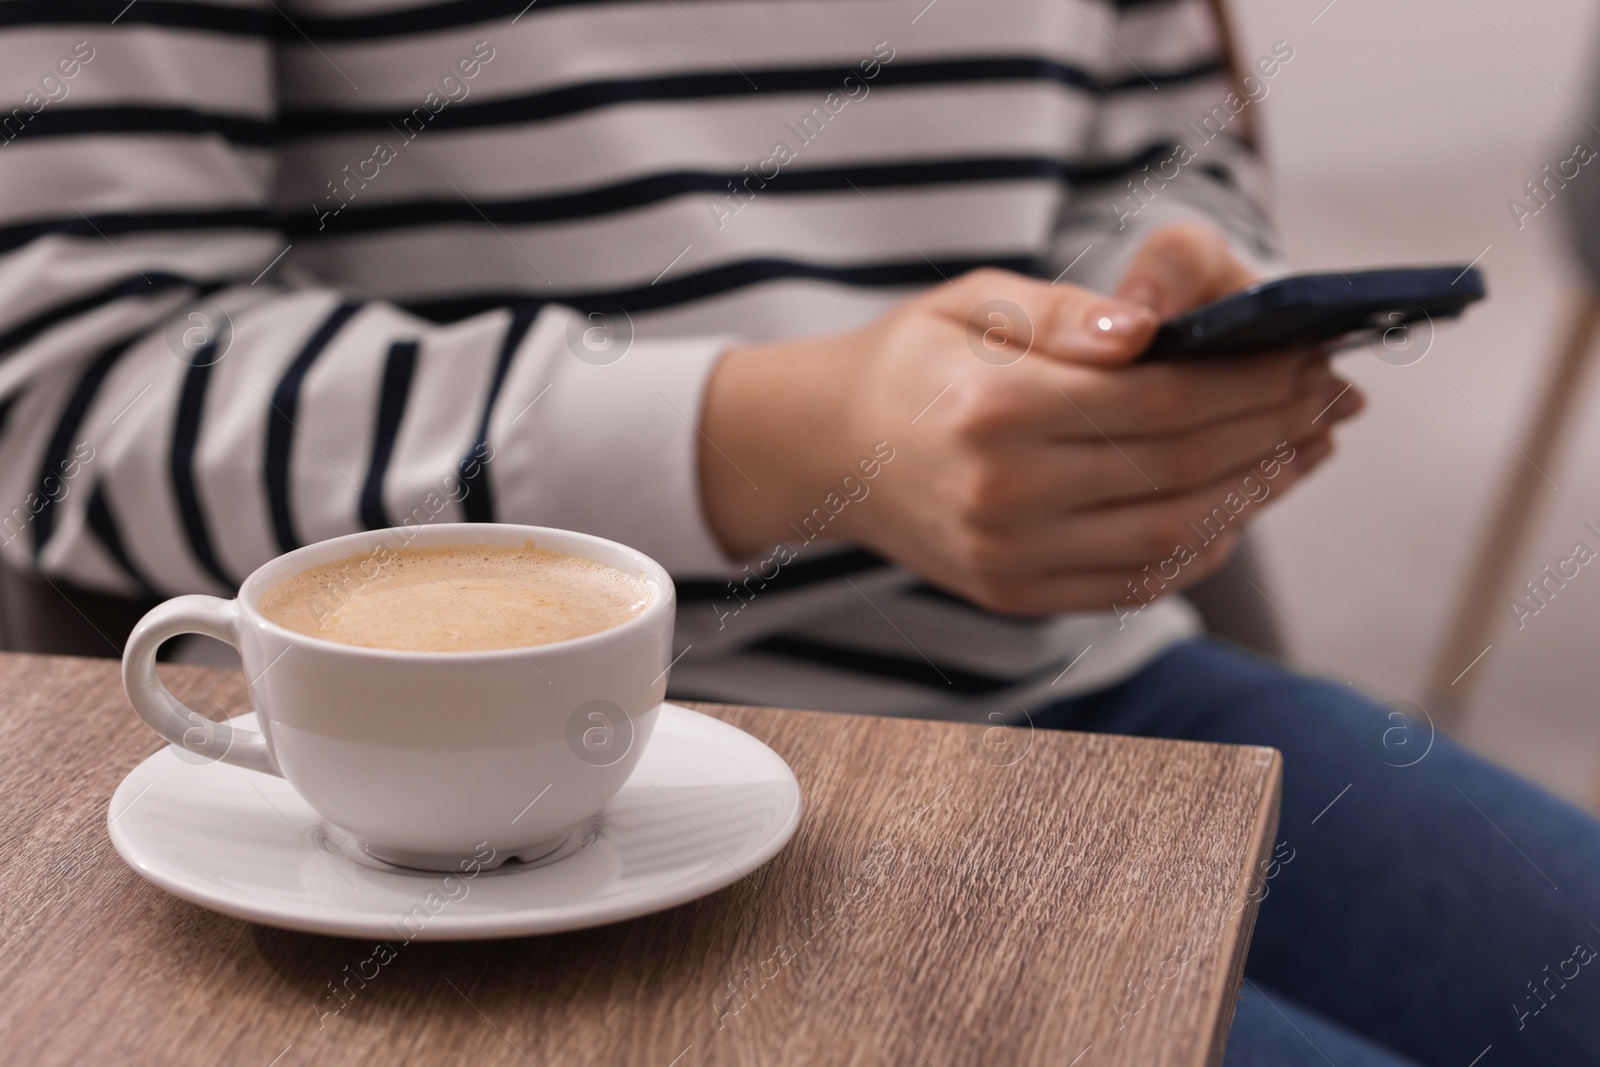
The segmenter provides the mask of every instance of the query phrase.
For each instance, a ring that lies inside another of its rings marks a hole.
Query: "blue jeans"
[[[1600,1064],[1600,961],[1600,924],[1600,824],[1583,812],[1342,684],[1307,677],[1203,638],[1178,644],[1126,683],[1049,706],[1033,716],[1035,724],[1055,728],[1273,746],[1284,759],[1279,858],[1260,909],[1224,1067],[1350,1067],[1552,1065]]]

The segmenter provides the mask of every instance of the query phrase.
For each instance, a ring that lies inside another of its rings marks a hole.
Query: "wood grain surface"
[[[1185,1065],[1219,1063],[1277,818],[1279,759],[1273,750],[749,708],[704,707],[765,741],[791,764],[803,788],[805,811],[796,837],[772,863],[712,897],[644,919],[558,936],[454,944],[404,943],[369,982],[348,981],[374,944],[270,929],[211,913],[155,889],[120,861],[106,834],[106,805],[120,778],[161,744],[126,705],[113,661],[0,655],[0,778],[5,796],[0,883],[0,1061],[19,1064],[148,1065],[612,1064],[657,1067],[751,1064],[1064,1065]],[[178,695],[234,714],[249,707],[237,672],[167,667],[162,672]],[[353,991],[342,1011],[326,1014],[330,982]]]

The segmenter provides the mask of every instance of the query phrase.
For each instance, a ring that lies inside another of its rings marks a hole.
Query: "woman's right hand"
[[[1128,583],[1161,569],[1161,592],[1185,587],[1217,568],[1263,501],[1283,494],[1331,453],[1330,425],[1359,411],[1361,397],[1331,373],[1322,355],[1273,355],[1192,365],[1132,363],[1158,326],[1155,314],[1142,304],[983,269],[906,300],[863,329],[844,334],[731,350],[712,375],[702,417],[701,488],[707,520],[729,554],[741,559],[796,539],[801,524],[882,441],[894,450],[864,498],[843,508],[822,534],[869,547],[951,591],[996,611],[1025,614],[1108,609],[1129,600]]]

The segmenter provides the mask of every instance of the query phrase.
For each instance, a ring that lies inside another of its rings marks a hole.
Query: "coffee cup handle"
[[[184,595],[164,602],[147,613],[135,627],[125,647],[122,662],[122,679],[126,695],[142,719],[170,744],[209,761],[220,761],[282,777],[263,734],[210,720],[180,702],[168,691],[157,674],[156,655],[161,644],[174,637],[191,633],[212,637],[239,648],[237,602],[204,595]]]

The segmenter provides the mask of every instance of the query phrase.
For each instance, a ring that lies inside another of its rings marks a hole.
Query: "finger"
[[[1060,443],[1017,442],[1014,447],[985,455],[982,465],[954,474],[951,480],[965,490],[963,498],[976,524],[999,529],[1105,505],[1173,495],[1249,475],[1275,479],[1281,461],[1274,453],[1293,450],[1359,411],[1363,401],[1358,391],[1336,387],[1301,394],[1280,407],[1165,439]]]
[[[1226,533],[1207,546],[1169,580],[1153,578],[1148,569],[1127,567],[1107,570],[1066,570],[1023,578],[996,578],[970,589],[951,584],[952,590],[996,612],[1021,616],[1035,616],[1074,612],[1116,612],[1125,619],[1130,611],[1135,614],[1159,598],[1189,587],[1218,570],[1227,560],[1239,541],[1236,533]]]
[[[1213,540],[1252,521],[1265,507],[1304,479],[1333,452],[1331,437],[1324,433],[1276,453],[1277,474],[1269,478],[1264,472],[1228,478],[1186,493],[1109,505],[1000,529],[975,530],[968,548],[969,564],[976,573],[1001,576],[1039,574],[1064,569],[1113,569],[1135,567],[1202,550]]]
[[[1331,456],[1334,447],[1330,434],[1324,433],[1274,452],[1271,458],[1277,460],[1277,476],[1268,479],[1263,472],[1229,476],[1210,485],[1166,497],[1110,505],[1062,517],[1053,538],[1042,525],[1042,536],[1031,547],[1042,554],[1041,563],[1053,552],[1080,565],[1087,563],[1099,566],[1137,564],[1166,559],[1185,550],[1198,551],[1223,533],[1243,527],[1264,512],[1266,506],[1291,490]]]
[[[1059,446],[1060,453],[1075,453],[1083,463],[1083,448],[1094,449],[1075,486],[1075,498],[1090,506],[1142,499],[1156,493],[1172,494],[1195,490],[1220,481],[1276,467],[1273,453],[1281,444],[1300,445],[1326,433],[1331,427],[1356,415],[1365,404],[1360,391],[1335,379],[1333,384],[1298,394],[1285,405],[1210,424],[1170,438],[1130,440],[1116,444],[1103,440],[1098,446],[1081,444]]]
[[[1152,308],[1163,319],[1218,298],[1255,281],[1255,272],[1236,259],[1226,237],[1212,225],[1191,222],[1154,231],[1135,253],[1116,292],[1117,296]]]
[[[987,397],[989,408],[967,412],[975,424],[968,428],[977,434],[1013,435],[1043,434],[1056,439],[1096,440],[1170,436],[1286,403],[1298,393],[1346,383],[1334,376],[1320,356],[1276,354],[1210,362],[1203,365],[1142,365],[1113,370],[1046,360],[1026,361],[1006,370],[1010,378]]]
[[[1073,285],[1053,285],[1000,270],[976,270],[926,294],[924,307],[945,318],[959,323],[967,330],[967,343],[978,358],[996,365],[1007,366],[1030,355],[1070,360],[1090,365],[1115,366],[1130,362],[1147,347],[1159,323],[1156,315],[1145,306],[1108,297]]]

